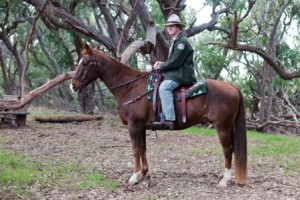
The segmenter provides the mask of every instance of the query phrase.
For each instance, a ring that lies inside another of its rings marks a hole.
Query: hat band
[[[167,23],[182,24],[180,23],[182,22],[174,21],[167,21]]]

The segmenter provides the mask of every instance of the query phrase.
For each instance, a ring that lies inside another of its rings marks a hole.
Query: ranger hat
[[[172,14],[168,19],[166,23],[167,24],[163,24],[166,26],[171,25],[177,25],[184,26],[184,24],[182,24],[180,19],[178,15],[174,14]]]

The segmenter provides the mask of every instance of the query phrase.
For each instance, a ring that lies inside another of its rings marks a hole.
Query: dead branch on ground
[[[55,117],[36,117],[34,120],[41,123],[62,123],[79,122],[88,121],[97,120],[101,120],[104,118],[101,116],[57,116]]]

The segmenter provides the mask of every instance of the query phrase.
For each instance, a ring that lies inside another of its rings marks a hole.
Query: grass
[[[195,135],[206,135],[210,136],[212,135],[216,135],[216,130],[214,129],[201,128],[195,127],[191,127],[189,128],[184,130],[184,133],[187,133]]]
[[[81,181],[77,184],[77,188],[81,190],[86,190],[91,188],[95,188],[99,186],[103,187],[110,191],[111,191],[117,187],[118,186],[118,182],[114,180],[105,178],[105,176],[99,173],[94,173],[88,175]]]
[[[258,143],[255,145],[249,146],[248,150],[250,154],[254,156],[256,155],[260,156],[264,158],[272,158],[277,166],[283,168],[286,174],[290,174],[294,171],[300,171],[300,137],[282,135],[266,134],[255,132],[249,131],[247,137]]]
[[[30,187],[33,183],[39,179],[39,175],[37,163],[33,162],[29,162],[22,158],[6,151],[0,150],[0,183],[1,187],[5,187],[7,188],[11,187],[14,191],[13,192],[17,194],[23,194],[30,195],[30,190],[26,187]]]
[[[251,164],[257,164],[258,161],[260,165],[263,165],[269,168],[271,164],[281,168],[282,168],[287,175],[292,174],[296,171],[300,171],[300,137],[270,134],[265,134],[253,131],[247,131],[248,145],[248,151],[249,159]],[[203,135],[216,135],[216,131],[213,129],[206,129],[193,127],[193,128],[184,129],[184,133]],[[198,155],[202,155],[210,153],[216,154],[220,153],[215,151],[217,145],[220,146],[219,142],[214,144],[210,144],[209,147],[198,148],[193,151],[193,153]]]
[[[11,152],[0,150],[0,196],[6,193],[10,193],[17,197],[31,197],[34,193],[31,188],[35,188],[47,191],[48,190],[59,187],[67,188],[71,190],[86,190],[98,187],[102,187],[106,190],[110,191],[118,186],[117,181],[107,178],[98,172],[94,172],[90,173],[92,166],[84,166],[83,164],[79,164],[74,161],[72,162],[59,163],[51,162],[44,164],[40,162],[34,161]]]

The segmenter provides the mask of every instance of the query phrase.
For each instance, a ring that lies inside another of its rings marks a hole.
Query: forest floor
[[[147,132],[147,151],[149,170],[147,177],[140,183],[136,185],[129,185],[128,180],[132,173],[132,156],[131,145],[126,127],[120,124],[118,118],[106,118],[102,120],[78,123],[54,124],[29,121],[26,126],[17,129],[7,125],[0,125],[0,137],[6,137],[8,142],[0,142],[0,149],[8,150],[32,158],[36,161],[43,163],[49,162],[53,163],[74,162],[90,166],[87,170],[99,172],[107,178],[116,180],[118,186],[111,190],[104,187],[98,187],[86,190],[77,190],[69,186],[71,182],[54,184],[50,187],[42,187],[37,183],[33,185],[31,189],[34,194],[30,199],[60,200],[87,199],[118,199],[122,200],[133,199],[149,200],[162,199],[222,199],[241,200],[245,199],[284,200],[300,199],[300,171],[286,175],[280,166],[276,166],[273,162],[265,157],[250,155],[248,159],[248,183],[243,187],[236,185],[232,181],[227,188],[220,188],[216,186],[221,179],[224,168],[222,150],[217,136],[192,135],[183,133],[166,131]],[[252,140],[247,142],[249,147],[257,145],[256,141]],[[71,175],[76,179],[83,171],[75,172]],[[3,193],[1,199],[9,199],[11,195]]]

